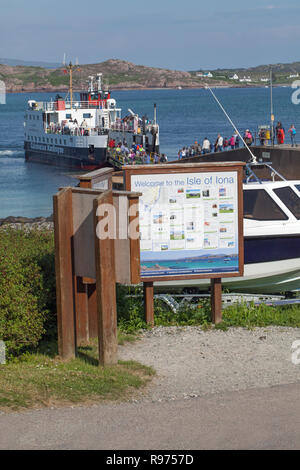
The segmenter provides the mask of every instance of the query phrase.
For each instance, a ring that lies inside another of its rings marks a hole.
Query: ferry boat
[[[88,91],[81,92],[78,100],[73,96],[72,85],[72,63],[68,67],[70,78],[70,88],[66,100],[57,95],[54,101],[46,102],[38,102],[34,100],[29,100],[27,109],[25,113],[24,132],[25,160],[67,167],[90,169],[100,168],[107,165],[107,150],[109,145],[124,143],[129,149],[135,144],[143,146],[147,153],[159,153],[159,127],[156,121],[156,105],[154,105],[154,120],[149,120],[145,115],[141,118],[129,109],[129,115],[122,118],[121,109],[117,107],[116,100],[111,97],[111,92],[102,90],[102,74],[98,73],[96,77],[90,76],[89,81]]]

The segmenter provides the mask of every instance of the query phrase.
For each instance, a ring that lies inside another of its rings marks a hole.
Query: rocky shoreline
[[[42,231],[44,230],[49,231],[53,231],[54,227],[53,219],[53,215],[47,217],[43,217],[29,218],[20,216],[18,217],[10,216],[0,220],[0,230],[7,228],[20,229],[29,230],[37,230]]]
[[[180,88],[183,89],[203,89],[207,86],[203,84],[198,84],[186,86],[183,82],[178,82],[178,84],[173,86],[165,86],[167,87],[155,86],[151,87],[140,85],[139,87],[137,84],[125,86],[124,84],[121,86],[113,85],[109,88],[114,91],[123,91],[154,90],[171,90]],[[54,87],[46,86],[48,87],[38,86],[28,86],[24,85],[10,86],[8,85],[6,92],[11,94],[16,93],[67,93],[69,88],[65,87],[53,86]],[[216,82],[210,85],[214,88],[229,88],[233,89],[250,88],[265,88],[265,85],[253,84],[231,84],[220,82]],[[276,84],[272,86],[280,88],[285,84]],[[79,89],[74,89],[74,92],[80,92],[82,88],[77,88]]]

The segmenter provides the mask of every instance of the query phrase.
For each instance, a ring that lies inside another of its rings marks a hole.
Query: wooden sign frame
[[[141,279],[144,284],[145,315],[147,323],[154,324],[153,285],[154,282],[165,281],[173,281],[199,279],[211,279],[211,297],[212,317],[213,323],[217,323],[221,321],[222,317],[222,297],[221,277],[239,277],[244,275],[244,247],[243,224],[243,169],[246,163],[240,162],[217,162],[215,163],[177,164],[165,164],[134,166],[124,166],[123,169],[125,185],[125,189],[131,191],[131,176],[136,175],[167,175],[193,173],[198,174],[205,173],[232,172],[236,172],[237,176],[237,197],[238,211],[237,215],[238,223],[238,232],[237,236],[238,244],[238,253],[239,259],[238,270],[233,272],[223,272],[199,273],[183,275],[170,275],[147,277],[141,275]]]
[[[99,365],[117,364],[117,320],[116,297],[116,282],[139,283],[139,236],[131,237],[131,233],[138,224],[138,211],[132,216],[129,211],[132,204],[138,207],[138,199],[140,194],[123,191],[101,190],[68,187],[62,189],[53,197],[54,213],[55,255],[57,301],[58,347],[60,356],[66,360],[75,357],[78,345],[83,342],[87,342],[93,337],[98,337],[99,351]],[[98,224],[102,222],[105,229],[109,220],[112,235],[101,237],[97,231]],[[90,262],[95,266],[94,279],[84,278],[89,274]],[[120,224],[125,226],[125,230],[122,238]],[[126,204],[120,205],[120,199],[126,199]],[[122,268],[121,262],[130,264]],[[133,217],[135,224],[129,226]],[[111,209],[114,216],[109,219]],[[118,213],[123,218],[118,220]]]
[[[79,186],[82,188],[97,189],[104,190],[108,190],[112,189],[112,175],[115,169],[106,167],[104,168],[98,169],[88,173],[81,175],[75,177],[79,180]]]

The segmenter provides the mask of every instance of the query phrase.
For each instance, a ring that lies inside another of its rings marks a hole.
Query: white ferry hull
[[[57,136],[49,134],[46,138],[49,142],[44,143],[40,141],[36,142],[29,141],[24,143],[25,153],[25,160],[30,161],[69,168],[78,168],[93,169],[103,167],[106,163],[107,136],[89,137],[79,137],[61,136],[64,138],[57,138]],[[72,143],[70,141],[72,137]]]

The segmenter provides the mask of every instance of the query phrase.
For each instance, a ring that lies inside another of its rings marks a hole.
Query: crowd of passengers
[[[108,145],[108,151],[109,155],[126,164],[148,164],[152,163],[156,164],[160,163],[164,163],[168,161],[166,154],[151,154],[145,150],[142,144],[134,143],[129,147],[125,139],[123,142],[117,142],[113,139],[110,139]]]

